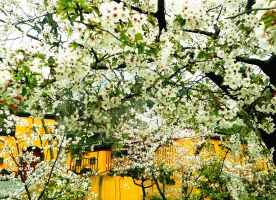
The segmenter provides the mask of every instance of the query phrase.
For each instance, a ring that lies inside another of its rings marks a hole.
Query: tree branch
[[[51,145],[53,145],[51,140],[53,139],[47,139],[48,143],[48,145],[50,148],[50,158],[51,160],[54,159],[54,155],[53,146]],[[42,125],[42,126],[46,134],[49,135],[50,133],[48,130],[47,126],[46,125],[44,117],[41,119]]]
[[[275,149],[276,147],[276,132],[274,131],[273,133],[269,134],[266,133],[263,129],[259,128],[258,129],[258,130],[263,141],[268,149],[273,148]],[[231,99],[236,100],[238,99],[229,93],[231,92],[228,91],[228,86],[223,85],[223,77],[220,76],[213,73],[206,73],[206,76],[212,80],[216,85],[228,95]],[[249,113],[250,106],[244,108],[243,111],[244,112],[248,115],[250,115]],[[273,161],[275,165],[276,163],[276,152],[274,152],[273,155]],[[276,124],[276,116],[275,114],[270,116],[271,118],[272,116],[274,124]],[[248,119],[244,119],[245,121]]]
[[[39,41],[41,41],[39,38],[34,36],[27,33],[26,36],[32,39]],[[21,32],[23,33],[24,31],[17,25],[15,25],[15,29],[16,28]]]
[[[276,7],[267,7],[265,8],[258,8],[246,10],[233,16],[226,17],[225,19],[232,19],[245,14],[248,14],[254,11],[269,10],[276,9]]]
[[[24,20],[23,20],[13,23],[13,25],[17,25],[28,22],[33,21],[40,18],[50,15],[56,14],[56,12],[51,12],[53,13],[48,13],[41,15],[31,18]]]
[[[38,200],[42,198],[46,190],[46,189],[48,186],[52,177],[53,173],[56,163],[59,158],[59,156],[61,152],[62,147],[62,143],[65,137],[65,133],[61,141],[60,142],[60,143],[56,157],[56,159],[54,161],[52,166],[47,180],[42,191],[37,199]]]
[[[235,100],[239,100],[229,92],[229,87],[225,85],[223,85],[223,77],[215,74],[216,73],[210,72],[209,73],[205,73],[206,76],[211,80],[226,94],[230,97]]]
[[[142,14],[147,14],[145,15],[150,14],[154,14],[152,13],[147,12],[149,11],[145,11],[138,7],[132,6],[123,1],[119,0],[113,0],[118,3],[124,3],[122,4],[126,7],[130,7],[131,9],[136,11]]]
[[[247,11],[252,9],[252,7],[256,2],[256,0],[248,0],[244,11]]]
[[[99,64],[91,66],[91,69],[96,70],[104,70],[113,69],[111,68],[106,67],[108,66],[102,65],[97,65]],[[123,64],[118,65],[118,67],[114,68],[114,70],[123,69],[127,67],[125,63],[121,63]]]
[[[158,41],[163,30],[167,30],[165,15],[165,0],[158,0],[157,7],[157,12],[153,13],[151,12],[145,11],[138,7],[132,6],[121,0],[113,0],[118,3],[123,3],[124,6],[129,7],[133,10],[134,10],[142,14],[148,15],[149,14],[153,16],[158,20],[159,32],[158,37],[157,35],[157,39]]]
[[[163,30],[165,30],[166,32],[167,29],[165,15],[165,0],[158,0],[158,7],[157,12],[153,15],[157,18],[159,27],[159,32],[158,39],[159,39]]]
[[[186,29],[185,29],[182,31],[188,32],[200,34],[205,35],[211,37],[215,36],[215,34],[214,33],[201,30],[197,29],[192,30]]]
[[[236,60],[239,62],[241,62],[254,65],[260,66],[264,65],[265,61],[259,59],[251,58],[247,58],[239,56],[237,58],[236,56]]]
[[[270,83],[272,84],[276,84],[276,70],[275,65],[276,67],[276,55],[273,54],[268,60],[262,60],[253,58],[249,58],[239,57],[241,56],[236,57],[236,60],[239,62],[248,63],[246,64],[251,64],[259,66],[264,73],[270,78]]]

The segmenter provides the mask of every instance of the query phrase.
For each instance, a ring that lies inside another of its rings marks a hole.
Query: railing
[[[85,170],[89,170],[98,171],[98,159],[97,159],[94,157],[90,158],[84,158],[72,161],[70,165],[70,170],[74,171],[78,173],[80,173]]]

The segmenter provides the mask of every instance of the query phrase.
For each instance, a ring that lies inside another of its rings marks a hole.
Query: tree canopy
[[[49,0],[11,1],[0,1],[0,40],[3,45],[0,52],[0,112],[2,129],[7,128],[5,118],[23,111],[35,116],[42,117],[49,113],[55,116],[58,122],[64,126],[67,135],[81,142],[82,146],[91,147],[96,136],[103,141],[110,139],[122,140],[120,133],[135,134],[134,128],[145,126],[158,133],[158,142],[170,137],[186,137],[190,134],[198,135],[202,134],[223,136],[237,142],[241,141],[249,146],[250,155],[255,158],[265,155],[276,164],[276,135],[275,130],[276,116],[276,2],[272,0],[186,0],[180,1],[166,0],[133,0],[129,1],[119,0]]]

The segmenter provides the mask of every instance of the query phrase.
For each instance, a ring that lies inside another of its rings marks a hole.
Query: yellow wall
[[[91,177],[92,182],[92,186],[91,191],[95,194],[99,196],[101,200],[142,200],[142,192],[141,187],[135,185],[130,177],[110,176],[105,175],[103,176],[95,176]],[[156,162],[160,164],[163,163],[169,164],[173,167],[176,167],[179,162],[185,162],[180,158],[186,155],[194,155],[199,146],[201,146],[197,144],[203,140],[200,138],[193,138],[191,139],[179,139],[174,141],[172,145],[163,146],[159,148],[156,152]],[[222,146],[224,142],[216,139],[206,139],[205,142],[206,145],[201,149],[200,153],[203,158],[207,157],[207,156],[223,160],[224,158],[233,162],[241,162],[240,158],[232,157],[227,149]],[[170,199],[178,199],[181,195],[181,181],[179,178],[178,174],[174,174],[172,177],[175,181],[174,185],[166,185],[166,196]],[[154,185],[153,187],[146,189],[147,193],[147,198],[152,195],[159,195],[157,188]],[[184,147],[186,150],[184,155],[177,153],[177,147]],[[188,190],[192,190],[192,194],[197,194],[201,192],[197,188],[193,187]],[[265,170],[266,167],[263,166],[265,162],[261,161],[259,164],[261,166],[260,168]],[[209,198],[205,198],[206,200]]]
[[[44,160],[50,160],[50,151],[49,144],[48,140],[44,139],[43,137],[45,134],[44,128],[43,128],[41,119],[37,118],[20,117],[17,126],[16,124],[15,132],[14,136],[0,136],[0,157],[4,158],[4,163],[0,166],[0,170],[5,169],[9,171],[17,171],[14,160],[19,164],[19,160],[18,156],[22,151],[28,147],[37,147],[43,150],[44,154]],[[54,126],[55,121],[51,119],[45,119],[45,123],[48,129],[48,133],[52,133]],[[38,133],[34,130],[34,126],[37,126]],[[56,151],[53,151],[55,157],[57,153]]]
[[[99,196],[101,200],[141,200],[142,196],[142,192],[140,187],[134,185],[132,178],[128,177],[114,176],[108,176],[104,175],[106,176],[95,176],[91,177],[92,184],[91,191],[95,194]]]
[[[71,159],[69,155],[68,156],[67,162],[67,166],[72,170],[78,173],[80,173],[83,168],[91,169],[91,170],[95,171],[96,174],[102,174],[107,173],[111,168],[112,170],[112,162],[111,151],[103,150],[100,151],[90,152],[83,155],[82,156],[80,159],[81,159],[81,166],[76,166],[76,160],[78,159]],[[88,159],[92,159],[93,157],[95,160],[95,164],[91,166],[89,163],[91,161]]]
[[[100,151],[90,152],[82,155],[82,166],[76,166],[76,159],[71,159],[69,154],[67,160],[67,164],[68,168],[79,173],[80,173],[82,168],[90,168],[96,171],[97,176],[91,176],[92,184],[91,191],[100,197],[101,200],[140,200],[142,197],[142,188],[134,184],[132,178],[128,177],[114,176],[108,176],[107,173],[113,167],[111,151],[102,150]],[[17,168],[12,160],[12,156],[18,161],[18,153],[23,151],[23,149],[30,146],[34,146],[44,150],[45,160],[50,160],[50,156],[49,141],[43,139],[45,132],[43,128],[41,119],[35,118],[25,118],[21,117],[19,123],[16,127],[15,132],[15,136],[0,136],[0,157],[4,157],[4,163],[0,166],[0,170],[5,169],[16,172]],[[180,158],[185,157],[177,153],[177,147],[186,147],[185,155],[194,155],[197,150],[197,143],[203,140],[200,138],[193,138],[191,139],[179,139],[174,141],[172,145],[162,146],[156,152],[156,163],[160,164],[163,163],[169,164],[173,167],[176,167],[179,162],[185,162]],[[206,139],[207,143],[211,144],[211,148],[205,147],[201,150],[203,156],[209,156],[212,154],[221,158],[231,159],[235,162],[240,162],[240,158],[233,158],[226,154],[228,151],[221,146],[222,141],[213,139]],[[167,195],[174,199],[180,196],[180,192],[181,184],[179,179],[175,178],[176,183],[172,186],[166,186]],[[47,124],[51,127],[47,130],[51,133],[53,131],[55,120],[45,119],[46,124]],[[156,187],[147,188],[148,195],[154,194],[158,194]],[[266,169],[265,161],[261,161],[257,164],[263,169]],[[91,168],[91,166],[88,162],[92,158],[96,159],[95,165]],[[4,142],[11,149],[10,153],[4,151]],[[34,133],[33,128],[34,123],[38,128],[38,133]],[[199,191],[195,188],[192,193],[198,193]],[[25,138],[34,138],[29,141]],[[57,152],[53,151],[55,158]],[[14,140],[17,139],[17,144]]]
[[[17,168],[14,162],[13,161],[12,156],[17,157],[17,151],[15,141],[13,137],[1,136],[0,137],[0,157],[3,158],[3,164],[0,165],[0,172],[3,169],[5,169],[9,171],[17,171]],[[4,151],[5,144],[3,143],[8,143],[9,147],[9,152],[10,150],[11,154]]]

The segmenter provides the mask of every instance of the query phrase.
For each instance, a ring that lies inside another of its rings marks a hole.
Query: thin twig
[[[183,31],[188,32],[200,34],[205,35],[211,37],[215,36],[215,34],[214,33],[201,30],[197,29],[191,29],[193,30],[188,29],[184,29]]]
[[[65,134],[64,133],[62,140],[60,141],[61,143],[60,143],[56,158],[53,164],[48,178],[44,186],[43,190],[37,199],[38,200],[42,198],[44,193],[46,190],[47,186],[48,186],[50,181],[52,177],[53,171],[55,167],[57,161],[59,157],[59,155],[61,151],[62,147],[62,143],[64,139],[65,138]]]
[[[52,140],[51,142],[52,139],[48,139],[48,144],[50,148],[50,158],[51,160],[54,159],[54,153],[52,144]],[[45,119],[43,118],[41,119],[42,125],[42,126],[44,130],[47,135],[51,135],[51,133],[49,132],[45,122]]]
[[[256,11],[269,10],[276,9],[276,7],[268,7],[266,8],[258,8],[247,10],[243,12],[237,14],[233,16],[227,17],[224,19],[232,19],[242,15],[245,14],[252,13],[250,12]]]
[[[17,25],[28,22],[33,21],[39,18],[44,17],[50,14],[50,15],[55,14],[57,13],[55,12],[51,12],[53,13],[47,13],[42,15],[36,16],[33,18],[31,18],[24,20],[19,21],[14,23],[13,25]]]
[[[211,8],[206,11],[207,13],[218,8],[222,6],[223,5],[218,5],[218,6]]]

